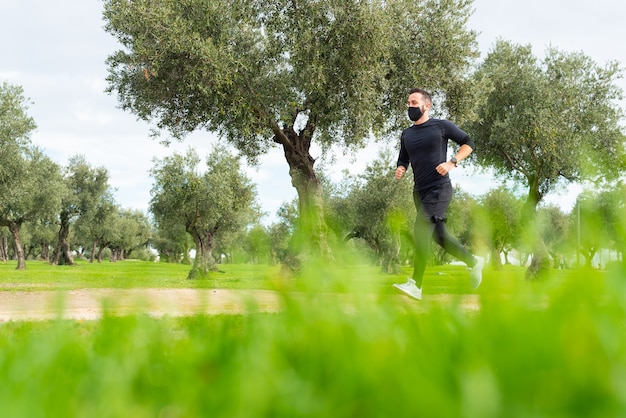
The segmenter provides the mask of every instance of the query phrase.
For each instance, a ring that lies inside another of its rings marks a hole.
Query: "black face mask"
[[[419,120],[423,115],[421,108],[417,107],[408,107],[408,116],[410,120],[415,121]]]

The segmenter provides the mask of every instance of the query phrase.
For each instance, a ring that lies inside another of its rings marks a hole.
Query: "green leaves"
[[[3,148],[11,143],[22,145],[28,144],[30,135],[36,127],[34,120],[27,115],[27,100],[24,96],[22,87],[12,85],[5,82],[0,86],[0,144]]]
[[[27,107],[22,88],[4,83],[0,87],[0,225],[5,224],[9,221],[22,222],[26,220],[34,220],[38,216],[47,216],[52,212],[56,212],[60,202],[61,176],[59,167],[43,154],[41,150],[31,145],[29,136],[36,126],[34,121],[27,113]]]
[[[438,0],[416,2],[409,0],[378,1],[344,0],[338,1],[262,2],[257,0],[221,1],[186,0],[181,2],[107,0],[105,6],[106,30],[119,39],[125,49],[109,57],[109,90],[117,92],[123,107],[179,137],[199,127],[220,132],[248,156],[257,157],[271,144],[277,129],[309,129],[322,144],[358,144],[373,131],[386,132],[406,122],[401,108],[407,89],[417,84],[439,92],[456,85],[475,53],[475,34],[463,28],[471,7],[468,1]]]
[[[23,95],[23,89],[18,86],[13,86],[4,82],[0,87],[0,195],[5,195],[11,191],[11,182],[19,180],[21,170],[23,169],[23,162],[25,154],[30,146],[30,135],[36,127],[34,120],[27,113],[26,99]]]
[[[538,198],[535,204],[561,180],[574,181],[591,178],[599,174],[614,178],[616,170],[607,170],[607,157],[624,154],[624,140],[618,123],[621,113],[615,101],[620,97],[620,90],[614,83],[622,72],[613,62],[602,68],[580,52],[570,54],[548,49],[542,62],[533,55],[530,47],[499,41],[475,74],[475,83],[484,87],[485,93],[476,106],[477,119],[465,127],[476,141],[478,147],[476,155],[480,164],[494,169],[505,177],[512,177],[528,184],[532,194]]]

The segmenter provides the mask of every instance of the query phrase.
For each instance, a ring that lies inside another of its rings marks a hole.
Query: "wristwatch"
[[[455,167],[458,167],[458,162],[456,158],[454,157],[453,156],[450,160],[450,162],[454,164]]]

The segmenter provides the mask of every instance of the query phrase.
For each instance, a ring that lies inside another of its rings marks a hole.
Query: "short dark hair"
[[[419,88],[413,88],[409,90],[409,95],[414,94],[412,93],[417,93],[421,94],[428,103],[432,103],[432,99],[430,93],[423,89]]]

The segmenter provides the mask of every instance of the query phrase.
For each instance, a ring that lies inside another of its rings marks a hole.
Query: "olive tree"
[[[75,223],[75,234],[82,247],[89,250],[89,259],[92,264],[95,260],[102,263],[102,253],[103,249],[109,246],[114,237],[121,233],[115,221],[119,215],[119,207],[116,203],[111,193],[105,192],[96,202],[92,210],[82,215]]]
[[[149,220],[143,212],[137,210],[125,209],[118,209],[113,220],[115,234],[111,236],[108,246],[111,250],[111,262],[121,261],[129,258],[134,250],[138,250],[147,247],[151,234]]]
[[[476,98],[476,119],[464,127],[477,142],[476,158],[482,166],[492,168],[499,177],[516,180],[528,188],[522,215],[522,227],[528,236],[528,244],[533,252],[533,260],[527,272],[527,278],[534,278],[546,272],[550,265],[546,248],[533,224],[537,206],[545,196],[559,185],[585,179],[615,179],[624,167],[624,137],[620,132],[620,120],[622,113],[617,103],[623,92],[614,82],[623,74],[617,63],[611,62],[602,67],[582,53],[565,53],[549,47],[542,61],[535,57],[530,46],[521,46],[500,40],[475,72]]]
[[[376,159],[367,165],[363,173],[349,180],[349,184],[343,185],[347,189],[344,196],[331,199],[330,207],[333,220],[332,225],[343,233],[345,240],[360,239],[373,251],[382,270],[387,273],[397,273],[400,269],[400,253],[403,247],[412,247],[411,242],[414,214],[411,196],[413,184],[407,179],[396,181],[392,175],[395,164],[395,154],[388,150],[383,150]]]
[[[571,218],[564,213],[561,208],[553,204],[540,206],[537,211],[537,222],[539,231],[546,245],[546,247],[552,259],[552,264],[554,268],[564,268],[567,264],[567,254],[571,248],[571,244],[568,240],[570,234]]]
[[[189,253],[193,246],[193,241],[191,237],[185,230],[184,225],[180,224],[175,227],[168,225],[164,227],[155,227],[152,234],[151,243],[152,247],[158,252],[160,261],[170,263],[176,263],[191,264],[189,257]]]
[[[626,268],[626,260],[624,256],[626,252],[626,185],[622,180],[604,190],[600,190],[598,198],[599,203],[597,216],[604,221],[604,229],[607,233],[607,247],[613,247],[621,257],[622,268]]]
[[[8,228],[13,239],[17,269],[26,269],[25,254],[20,235],[23,222],[34,222],[45,218],[57,211],[60,204],[60,190],[62,186],[60,168],[39,149],[30,144],[30,135],[36,126],[33,120],[26,113],[26,100],[21,87],[13,86],[4,83],[0,88],[0,225]]]
[[[578,196],[575,208],[572,212],[572,218],[576,223],[576,227],[572,231],[572,235],[576,235],[578,253],[584,257],[584,266],[591,269],[593,259],[602,246],[608,243],[607,236],[607,232],[604,221],[600,216],[599,207],[600,209],[599,193],[587,190]]]
[[[47,157],[38,148],[33,148],[25,153],[18,170],[14,172],[14,178],[8,190],[0,186],[1,201],[0,208],[0,225],[7,226],[12,235],[18,263],[17,269],[26,269],[24,249],[20,237],[20,231],[24,222],[34,222],[50,218],[60,207],[63,184],[59,166]]]
[[[505,263],[509,265],[508,255],[509,251],[519,246],[520,221],[521,209],[523,201],[503,186],[488,191],[488,192],[479,199],[485,216],[483,223],[486,227],[489,246],[491,254],[490,258],[492,267],[497,270],[503,270],[501,255],[504,255]]]
[[[20,190],[16,183],[21,179],[22,169],[24,161],[24,154],[30,145],[30,136],[36,127],[35,121],[27,113],[27,101],[23,94],[23,89],[19,86],[14,86],[4,82],[0,87],[0,226],[9,227],[10,219],[3,219],[11,216],[11,207],[14,201],[19,199]],[[16,244],[15,227],[10,233],[13,238],[14,245],[18,260],[18,269],[25,269],[23,250],[19,241],[19,236]],[[19,261],[21,251],[22,262]],[[4,252],[9,252],[6,247]]]
[[[58,239],[50,263],[57,265],[73,265],[74,261],[69,241],[70,227],[80,216],[87,216],[96,209],[101,198],[109,193],[108,172],[104,167],[92,168],[83,155],[77,155],[70,158],[68,164],[64,169],[64,178],[65,190],[61,197],[61,204],[58,222],[59,222]]]
[[[33,118],[27,115],[28,105],[28,101],[24,96],[23,88],[19,86],[15,86],[4,82],[0,87],[0,184],[8,184],[13,177],[15,171],[20,169],[21,163],[20,157],[23,151],[31,145],[30,138],[31,133],[36,129],[36,124]]]
[[[160,160],[155,160],[155,165],[151,172],[154,182],[151,192],[150,210],[159,229],[185,230],[194,239],[196,254],[194,263],[188,279],[206,278],[211,270],[215,270],[215,261],[212,253],[215,246],[215,238],[228,231],[235,231],[249,223],[254,215],[256,194],[254,186],[240,168],[239,160],[222,148],[217,148],[208,156],[204,173],[199,171],[200,158],[194,150],[189,150],[185,155],[175,154]]]
[[[464,26],[471,11],[471,0],[325,0],[232,1],[179,0],[104,0],[105,29],[119,40],[124,48],[109,57],[109,92],[117,92],[121,107],[156,125],[157,130],[167,130],[177,139],[198,128],[217,132],[228,140],[252,162],[272,147],[279,147],[284,154],[292,184],[298,195],[300,237],[306,237],[300,251],[307,249],[330,256],[323,210],[322,186],[315,169],[310,147],[316,142],[323,151],[334,145],[350,149],[359,148],[370,136],[396,131],[400,122],[405,123],[404,102],[408,89],[416,85],[447,94],[446,106],[453,111],[459,108],[464,84],[462,80],[471,58],[476,56],[475,33]]]
[[[50,257],[50,252],[52,245],[57,237],[58,228],[57,223],[57,217],[58,207],[54,214],[50,213],[48,217],[39,220],[34,223],[26,224],[30,231],[31,239],[31,245],[39,247],[39,251],[36,251],[36,255],[38,253],[40,259],[44,261],[49,261]]]

